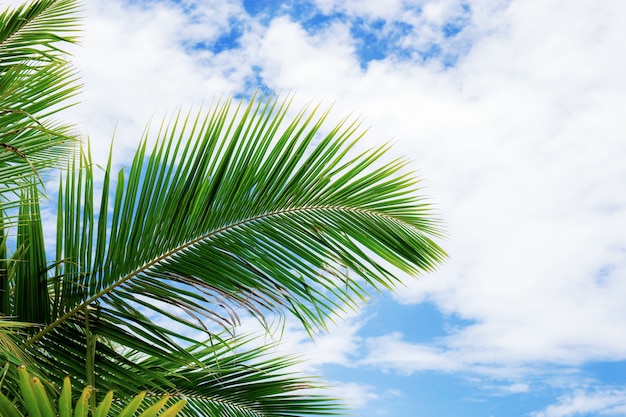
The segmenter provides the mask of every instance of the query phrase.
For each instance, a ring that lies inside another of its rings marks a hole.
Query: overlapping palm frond
[[[337,307],[367,295],[364,284],[376,289],[393,287],[398,281],[388,270],[386,263],[413,274],[433,268],[445,255],[429,236],[437,231],[429,216],[429,208],[416,194],[414,177],[396,174],[405,163],[399,160],[373,170],[372,166],[385,149],[376,149],[346,161],[344,156],[354,143],[355,125],[339,127],[312,146],[324,118],[313,119],[313,114],[297,116],[275,142],[287,106],[276,101],[254,100],[242,114],[229,117],[230,104],[215,108],[208,116],[200,115],[194,120],[174,120],[185,124],[180,129],[173,125],[161,131],[155,151],[149,153],[144,140],[127,175],[120,170],[115,191],[109,203],[110,173],[108,168],[98,217],[94,212],[92,169],[88,160],[83,160],[84,170],[70,170],[62,192],[65,196],[58,232],[59,259],[66,259],[55,274],[61,278],[55,304],[58,318],[35,337],[35,341],[94,302],[105,305],[100,316],[108,318],[109,311],[147,327],[136,308],[140,304],[165,314],[156,301],[176,306],[198,317],[228,319],[215,305],[235,305],[258,315],[287,307],[308,326],[322,326],[326,316]]]
[[[340,401],[329,397],[325,391],[316,392],[317,386],[311,385],[311,381],[286,370],[291,363],[281,358],[280,360],[268,360],[260,364],[248,365],[242,362],[229,363],[215,372],[203,369],[189,374],[189,379],[180,377],[176,382],[183,391],[195,395],[182,415],[229,416],[248,416],[252,417],[271,416],[312,416],[335,415],[345,407]]]
[[[84,382],[120,386],[132,374],[140,386],[163,387],[171,380],[137,362],[132,363],[115,348],[122,346],[157,360],[175,358],[185,364],[199,361],[195,354],[184,348],[185,333],[159,324],[155,314],[191,331],[207,331],[207,321],[231,329],[242,310],[260,318],[289,309],[309,329],[320,328],[335,310],[368,297],[369,291],[392,288],[400,282],[390,267],[414,274],[433,269],[445,254],[430,237],[438,233],[428,205],[418,196],[414,177],[401,171],[405,163],[400,160],[385,164],[376,164],[386,147],[349,156],[360,135],[357,124],[344,122],[323,136],[320,129],[327,115],[304,110],[292,121],[285,122],[289,103],[263,96],[240,108],[229,102],[191,117],[176,117],[159,132],[154,149],[149,149],[146,135],[128,172],[120,171],[114,184],[111,159],[106,167],[101,201],[95,204],[93,166],[87,154],[80,156],[61,181],[57,238],[57,268],[49,282],[50,303],[40,308],[52,312],[50,320],[28,341],[35,356],[61,359],[66,372],[76,375],[84,368]],[[88,351],[85,364],[78,361]]]
[[[67,52],[63,49],[65,44],[76,42],[80,31],[78,16],[79,6],[76,0],[34,0],[23,4],[15,8],[5,10],[0,16],[0,70],[4,71],[9,67],[17,65],[33,65],[52,62],[62,58]]]
[[[35,310],[43,311],[41,305],[48,305],[47,278],[41,224],[38,214],[38,203],[41,193],[41,174],[45,168],[57,165],[65,157],[69,156],[72,126],[55,122],[52,117],[68,105],[68,101],[77,93],[78,87],[73,69],[66,59],[63,44],[76,41],[79,8],[76,0],[38,0],[0,12],[0,314],[9,320],[19,316],[32,325],[41,324],[41,318],[23,313],[31,300],[37,300]],[[0,325],[0,333],[10,328],[11,321],[3,321]],[[9,243],[18,241],[15,245],[9,251]],[[7,351],[1,357],[11,360]],[[28,358],[22,356],[20,360],[26,363]]]
[[[292,368],[298,359],[278,355],[273,351],[274,343],[267,344],[263,339],[244,336],[234,337],[230,334],[216,334],[204,343],[195,342],[181,352],[176,351],[168,352],[166,347],[154,346],[138,341],[135,334],[119,330],[125,334],[114,337],[118,342],[129,341],[125,346],[110,342],[111,329],[98,329],[98,322],[93,320],[91,330],[98,335],[97,348],[93,360],[96,392],[99,400],[107,390],[114,390],[117,399],[129,399],[142,389],[151,392],[156,399],[165,394],[174,399],[187,398],[187,406],[181,412],[182,416],[277,417],[298,417],[339,414],[346,409],[339,400],[328,395],[324,385],[314,378],[299,375]],[[72,326],[65,326],[63,332],[56,331],[51,334],[46,344],[35,351],[43,375],[58,386],[61,375],[72,375],[78,383],[86,383],[85,372],[89,365],[85,355],[88,349],[83,327],[78,322]],[[133,349],[128,346],[136,346],[138,350]]]
[[[375,289],[390,288],[400,281],[388,270],[388,264],[412,274],[432,269],[445,255],[429,236],[437,233],[436,223],[431,219],[429,206],[416,194],[416,181],[410,174],[397,175],[405,162],[397,161],[375,168],[375,164],[386,148],[372,150],[347,160],[345,156],[358,138],[357,125],[341,125],[313,144],[325,117],[304,112],[291,122],[281,126],[287,110],[286,102],[258,99],[234,116],[230,102],[194,119],[175,120],[160,133],[154,151],[148,151],[145,138],[128,173],[119,172],[116,189],[109,203],[110,167],[107,171],[99,216],[93,214],[92,182],[88,159],[83,161],[86,169],[66,178],[64,218],[59,224],[60,259],[69,259],[56,274],[63,277],[58,319],[39,334],[37,339],[77,312],[98,301],[117,313],[136,312],[137,303],[159,311],[157,301],[178,307],[199,317],[228,319],[215,305],[245,307],[252,315],[287,308],[309,326],[322,326],[327,314],[342,305],[368,295],[363,284]]]
[[[0,13],[0,314],[7,318],[0,323],[0,333],[6,336],[7,340],[22,341],[29,330],[23,328],[20,335],[11,334],[11,330],[17,322],[10,321],[17,317],[33,326],[48,322],[49,313],[44,310],[49,306],[47,269],[38,203],[41,193],[41,175],[45,168],[56,166],[70,154],[72,126],[56,122],[52,117],[69,105],[69,100],[78,93],[77,78],[62,48],[64,44],[76,42],[79,6],[75,0],[40,0],[30,2],[13,9],[7,9]],[[37,367],[25,351],[3,349],[0,356],[7,364],[26,363]],[[4,370],[11,375],[5,380],[6,373],[2,373],[2,381],[8,382],[16,373],[8,368]],[[9,250],[9,242],[14,242],[13,250]]]
[[[231,339],[229,335],[225,334],[226,339],[214,338],[211,343],[195,344],[187,349],[198,361],[194,363],[186,363],[170,358],[158,358],[152,357],[142,362],[144,368],[160,369],[176,388],[176,392],[170,392],[170,396],[188,398],[188,407],[180,414],[187,416],[235,416],[258,417],[267,416],[288,417],[334,415],[343,408],[339,401],[331,398],[320,390],[321,384],[310,378],[305,378],[295,373],[292,367],[298,361],[292,358],[272,354],[273,344],[262,343],[259,339],[251,337],[242,337]],[[230,340],[227,345],[223,340]]]
[[[237,105],[231,100],[196,114],[178,115],[162,125],[153,147],[149,133],[143,138],[130,169],[114,172],[111,158],[105,168],[101,195],[96,195],[95,167],[88,152],[78,151],[60,178],[55,256],[46,253],[40,208],[40,170],[53,165],[64,155],[72,127],[54,123],[51,118],[77,91],[75,76],[57,42],[74,42],[78,6],[75,0],[38,0],[0,15],[0,308],[0,315],[35,325],[14,337],[0,320],[0,335],[9,347],[19,346],[19,355],[0,349],[7,362],[29,361],[29,370],[59,389],[68,373],[79,384],[94,387],[93,405],[113,388],[118,398],[130,399],[141,390],[190,399],[184,415],[248,417],[335,415],[341,408],[335,400],[311,390],[316,384],[290,373],[291,359],[269,355],[266,345],[227,332],[239,323],[241,314],[261,319],[290,312],[311,332],[323,327],[337,309],[355,307],[373,291],[391,289],[402,282],[395,270],[415,275],[432,269],[446,256],[433,239],[440,235],[429,206],[419,195],[417,178],[404,172],[405,161],[381,162],[387,146],[359,153],[356,145],[362,133],[357,123],[346,120],[327,132],[323,127],[328,113],[306,108],[289,120],[289,102],[265,95]],[[17,368],[9,367],[0,386],[15,398],[18,394]],[[7,238],[8,229],[16,231],[15,237]]]
[[[19,190],[43,169],[57,164],[61,158],[67,157],[71,138],[72,127],[54,121],[51,117],[70,104],[69,100],[77,94],[79,88],[76,75],[66,58],[62,45],[76,40],[79,7],[75,0],[40,0],[27,3],[14,9],[8,9],[0,14],[0,209],[5,211],[16,207]],[[8,225],[14,223],[15,218],[7,218]]]

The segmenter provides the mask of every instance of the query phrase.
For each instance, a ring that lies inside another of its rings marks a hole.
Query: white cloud
[[[264,35],[260,41],[260,45],[250,45],[251,48],[259,48],[260,62],[263,69],[262,73],[268,85],[286,91],[298,90],[298,96],[305,95],[300,93],[300,88],[314,88],[323,85],[330,87],[334,85],[327,82],[342,79],[351,84],[355,78],[360,78],[359,70],[354,59],[352,41],[347,28],[341,24],[336,24],[321,34],[310,37],[301,26],[286,17],[280,17],[272,21]],[[329,95],[320,94],[307,96],[324,98]]]
[[[178,7],[166,2],[152,2],[131,5],[121,0],[104,2],[89,1],[86,5],[85,32],[80,46],[74,49],[74,60],[84,84],[84,91],[80,98],[81,103],[68,111],[67,118],[78,123],[80,129],[89,133],[96,157],[102,158],[107,154],[113,132],[117,131],[116,144],[117,155],[121,160],[128,154],[128,150],[136,147],[147,123],[153,116],[158,122],[166,113],[171,114],[180,106],[184,107],[205,101],[210,104],[223,96],[228,96],[238,91],[251,71],[250,67],[242,63],[243,57],[184,49],[186,44],[194,44],[202,39],[210,44],[218,34],[228,26],[228,17],[241,13],[237,7],[228,4],[213,10],[207,2],[195,6],[193,15],[186,14]]]
[[[363,338],[357,334],[366,321],[359,313],[350,312],[337,317],[334,323],[329,323],[327,332],[321,332],[313,338],[303,329],[301,323],[293,318],[287,318],[283,325],[275,326],[268,338],[272,341],[281,341],[276,348],[276,354],[295,354],[304,361],[296,366],[301,371],[311,374],[319,373],[322,366],[329,364],[347,366],[353,366],[355,357],[361,353]],[[258,323],[249,321],[243,325],[242,334],[254,329],[258,332]]]
[[[368,338],[366,344],[368,355],[358,363],[369,365],[374,365],[383,369],[391,369],[403,374],[411,374],[417,371],[429,370],[450,371],[460,370],[461,365],[455,359],[450,357],[443,351],[437,347],[420,344],[408,343],[402,340],[402,335],[398,333],[378,337]]]
[[[514,383],[509,385],[501,387],[500,388],[503,392],[508,393],[526,393],[530,391],[530,387],[529,384],[525,383]]]
[[[435,1],[417,0],[390,0],[385,2],[381,2],[376,0],[313,0],[322,13],[329,15],[335,13],[343,13],[351,17],[358,17],[373,20],[381,19],[393,21],[408,21],[417,23],[421,25],[425,23],[436,24],[440,26],[458,16],[458,10],[465,2],[458,0],[439,0]]]
[[[403,9],[402,0],[391,0],[384,2],[373,0],[363,0],[359,1],[349,0],[314,0],[314,2],[321,11],[326,14],[341,13],[374,19],[380,18],[385,19],[390,19],[397,18]]]
[[[578,391],[570,395],[559,398],[557,403],[549,406],[544,410],[530,414],[534,417],[567,417],[592,415],[605,416],[622,416],[626,414],[626,391],[622,390],[608,389],[589,393],[582,391]]]
[[[376,393],[376,388],[369,385],[361,384],[352,382],[348,383],[335,381],[330,383],[331,388],[327,393],[338,398],[341,398],[345,404],[354,409],[362,409],[372,402],[381,399],[380,395]]]
[[[626,358],[626,339],[618,337],[626,309],[621,300],[625,284],[621,278],[626,272],[626,199],[621,178],[625,177],[626,142],[619,109],[625,104],[626,84],[621,73],[625,58],[617,52],[626,33],[617,16],[625,16],[625,6],[619,2],[565,4],[557,0],[517,2],[505,7],[503,2],[471,2],[473,24],[469,33],[475,44],[456,67],[445,71],[390,59],[370,64],[366,72],[360,71],[346,27],[339,24],[321,34],[309,35],[298,24],[283,17],[274,21],[261,39],[259,60],[266,82],[279,89],[297,90],[300,97],[322,97],[336,102],[337,112],[358,111],[365,115],[372,128],[366,141],[379,143],[394,136],[401,151],[411,155],[427,180],[428,192],[437,201],[448,224],[450,239],[444,244],[452,257],[438,273],[410,283],[397,297],[407,303],[430,299],[445,311],[476,322],[445,340],[446,348],[463,356],[464,363],[523,364],[535,361],[574,365],[591,359],[618,360]],[[432,20],[438,15],[433,4]]]
[[[427,175],[437,188],[452,191],[442,198],[452,238],[447,246],[452,260],[434,276],[415,282],[399,296],[403,302],[418,302],[426,297],[438,303],[443,309],[478,321],[448,340],[449,346],[469,353],[477,360],[504,362],[543,360],[574,364],[590,359],[626,359],[626,343],[620,336],[620,318],[626,311],[620,299],[625,290],[622,278],[626,272],[623,185],[619,183],[626,173],[620,161],[626,153],[616,110],[622,105],[626,85],[617,72],[624,60],[613,52],[623,34],[620,26],[612,23],[616,15],[624,15],[624,7],[616,3],[612,6],[582,5],[578,8],[557,9],[558,2],[528,2],[512,4],[505,14],[510,24],[505,37],[483,40],[451,76],[460,78],[464,89],[456,101],[475,119],[468,125],[465,118],[457,119],[454,106],[449,119],[457,128],[441,125],[435,138],[450,145],[445,171]],[[438,153],[437,144],[430,150]]]

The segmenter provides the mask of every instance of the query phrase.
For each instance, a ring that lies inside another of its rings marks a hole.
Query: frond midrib
[[[376,210],[338,205],[329,205],[293,207],[265,213],[247,218],[211,231],[184,243],[166,252],[141,266],[118,280],[81,303],[54,321],[32,337],[26,344],[31,345],[40,339],[59,325],[64,322],[89,305],[115,290],[116,288],[165,260],[182,251],[209,239],[214,236],[235,228],[244,226],[253,222],[264,219],[269,219],[274,217],[292,213],[298,213],[316,211],[329,211],[346,212],[367,214],[401,223],[410,227],[414,227],[402,220]]]

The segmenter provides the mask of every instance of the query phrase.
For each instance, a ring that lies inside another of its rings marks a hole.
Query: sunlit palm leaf
[[[111,388],[127,399],[141,389],[190,397],[191,413],[240,417],[333,415],[341,408],[334,400],[310,393],[311,382],[288,373],[292,360],[268,356],[266,348],[255,347],[249,339],[214,333],[235,326],[243,312],[262,318],[289,310],[310,330],[320,328],[337,309],[356,306],[373,290],[391,289],[402,281],[395,271],[416,274],[433,269],[445,255],[431,238],[439,233],[428,206],[418,195],[415,177],[403,172],[405,161],[379,162],[387,147],[358,153],[355,145],[361,135],[358,124],[345,121],[327,132],[321,128],[327,115],[306,109],[288,121],[288,104],[266,96],[236,107],[230,102],[194,116],[178,116],[160,129],[154,148],[146,135],[129,170],[113,173],[110,159],[105,169],[102,196],[97,201],[94,166],[87,151],[71,161],[59,187],[56,258],[52,264],[46,261],[37,182],[40,170],[57,162],[72,128],[49,121],[77,91],[74,76],[56,42],[75,42],[77,3],[70,0],[39,0],[0,15],[0,283],[2,313],[40,326],[24,334],[23,357],[35,363],[34,370],[58,387],[66,374],[102,393]],[[190,332],[203,332],[213,343],[197,345]],[[7,238],[8,229],[17,230],[17,238]],[[6,386],[17,386],[12,373]]]
[[[368,296],[368,289],[393,288],[399,281],[390,266],[413,274],[432,269],[445,255],[429,236],[438,234],[428,207],[416,194],[414,177],[402,173],[403,161],[376,164],[386,148],[349,156],[359,136],[356,124],[341,124],[323,137],[320,128],[326,116],[303,111],[292,122],[284,123],[288,104],[262,97],[236,113],[229,102],[193,119],[176,119],[159,133],[156,148],[148,153],[146,136],[128,173],[121,172],[112,187],[111,159],[106,168],[99,214],[95,211],[93,162],[83,153],[67,171],[59,190],[56,267],[47,287],[49,299],[14,282],[13,314],[46,325],[29,340],[27,350],[38,362],[42,375],[58,385],[65,374],[103,390],[115,389],[131,396],[141,388],[200,397],[194,409],[239,416],[332,414],[336,407],[327,397],[293,395],[286,382],[266,399],[265,413],[255,407],[264,375],[255,375],[244,360],[229,368],[219,361],[240,342],[236,339],[218,340],[211,348],[223,352],[213,358],[183,347],[185,331],[208,331],[211,326],[233,327],[242,309],[260,318],[289,309],[309,328],[323,327],[325,318],[344,305],[354,304]],[[33,276],[42,272],[43,239],[37,226],[41,224],[36,199],[31,196],[21,212],[21,227],[29,241],[22,256]],[[215,366],[229,371],[221,383],[224,389],[209,391],[205,381],[215,375]],[[179,329],[157,324],[155,314],[165,317]],[[280,414],[283,407],[301,407],[301,414]],[[196,379],[166,369],[189,371],[194,365]],[[48,312],[52,319],[37,315]],[[137,359],[127,357],[132,351]]]
[[[385,149],[372,150],[350,158],[344,157],[359,136],[356,125],[341,125],[314,144],[325,116],[314,119],[314,112],[300,114],[292,123],[280,124],[287,111],[285,103],[257,99],[236,116],[229,103],[191,121],[178,119],[159,134],[157,147],[149,155],[143,142],[128,174],[120,173],[112,203],[104,201],[97,221],[92,210],[90,162],[84,159],[85,171],[71,171],[66,181],[61,258],[68,260],[58,274],[64,278],[58,320],[36,336],[36,340],[92,302],[102,302],[119,311],[133,311],[141,299],[159,301],[205,317],[225,317],[216,306],[226,304],[245,308],[252,314],[261,315],[287,307],[308,326],[323,326],[324,318],[338,307],[367,296],[364,285],[377,289],[394,287],[400,280],[389,271],[389,265],[412,274],[432,269],[445,255],[429,236],[438,232],[427,205],[416,194],[414,177],[399,173],[405,162],[395,161],[376,169],[374,165]],[[148,302],[146,306],[164,313],[158,303]],[[106,210],[109,204],[114,208],[109,218]],[[108,198],[108,172],[104,199]]]
[[[175,351],[171,354],[164,354],[159,347],[137,341],[133,334],[127,333],[121,337],[111,337],[120,340],[126,339],[128,346],[122,350],[120,346],[114,348],[100,343],[96,359],[96,377],[101,399],[104,390],[112,389],[120,399],[133,397],[139,390],[147,390],[157,394],[167,394],[174,398],[188,398],[188,405],[181,415],[198,416],[260,417],[265,416],[283,417],[294,416],[337,415],[343,408],[339,401],[329,396],[315,380],[297,375],[291,367],[296,363],[295,359],[272,355],[274,344],[247,337],[232,338],[230,334],[216,335],[206,344],[195,343],[182,354]],[[75,326],[66,324],[63,332],[53,332],[47,339],[47,346],[41,348],[39,357],[50,358],[50,363],[40,362],[46,376],[58,384],[64,374],[75,375],[78,383],[85,384],[85,378],[79,378],[85,367],[84,356],[86,346],[79,342],[84,336],[79,321]],[[101,336],[103,343],[111,335],[108,329],[100,329],[94,321],[94,330]]]
[[[53,122],[50,117],[69,105],[68,100],[78,92],[76,77],[61,48],[65,42],[76,42],[77,21],[79,9],[76,0],[38,0],[0,13],[0,210],[10,210],[16,207],[15,201],[21,187],[30,182],[31,177],[38,177],[42,169],[58,163],[60,157],[67,156],[67,144],[73,127]],[[7,218],[7,227],[15,222],[15,218]]]
[[[319,383],[297,375],[293,372],[292,367],[297,361],[291,358],[271,356],[272,344],[263,344],[258,340],[250,338],[231,339],[229,345],[216,341],[216,345],[199,345],[188,350],[203,363],[211,366],[200,366],[193,364],[182,367],[175,362],[161,359],[146,361],[151,366],[166,369],[180,394],[189,398],[188,408],[180,414],[188,416],[203,415],[211,416],[256,417],[269,416],[286,417],[336,415],[344,408],[338,401],[328,396],[325,390],[320,389]]]
[[[235,115],[230,102],[194,119],[178,119],[159,133],[156,148],[149,153],[144,140],[128,173],[120,172],[110,203],[111,160],[106,168],[100,213],[94,213],[92,162],[84,155],[71,167],[60,189],[57,256],[61,260],[50,283],[55,320],[29,340],[32,348],[51,357],[63,357],[77,373],[83,364],[73,364],[88,347],[85,323],[108,352],[96,350],[94,373],[108,384],[121,383],[109,369],[126,360],[112,353],[115,346],[126,346],[151,358],[177,357],[187,363],[195,361],[177,340],[178,333],[154,322],[155,312],[191,331],[206,329],[207,320],[230,329],[238,320],[237,311],[243,309],[259,317],[289,309],[309,328],[323,327],[325,318],[338,308],[368,297],[368,290],[394,287],[401,281],[391,271],[390,266],[413,274],[432,269],[445,255],[429,236],[437,234],[436,223],[415,190],[416,179],[401,172],[403,161],[376,165],[385,148],[347,157],[360,135],[355,124],[342,124],[321,138],[320,131],[325,114],[315,118],[315,111],[300,113],[292,122],[284,123],[288,104],[261,97]],[[136,369],[145,384],[159,376],[148,369]]]
[[[56,60],[64,55],[63,44],[76,42],[79,29],[78,13],[79,9],[76,0],[38,0],[25,3],[13,9],[9,9],[0,15],[0,71],[4,71],[7,67],[18,64],[30,63],[32,65],[38,62],[50,62]]]
[[[19,222],[17,238],[17,246],[25,249],[16,264],[13,280],[13,315],[26,322],[40,324],[49,323],[50,313],[50,305],[47,287],[47,270],[44,241],[39,204],[33,203],[38,197],[37,184],[33,183],[30,187],[25,188],[21,200],[22,204],[19,213]]]

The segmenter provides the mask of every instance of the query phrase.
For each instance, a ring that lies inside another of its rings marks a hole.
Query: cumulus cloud
[[[450,112],[452,129],[442,123],[434,137],[450,146],[448,172],[431,172],[428,179],[436,183],[435,190],[455,190],[441,199],[449,224],[451,261],[434,277],[409,284],[410,289],[398,297],[404,303],[431,299],[445,310],[478,321],[448,340],[449,346],[498,362],[544,360],[575,364],[592,358],[620,360],[626,358],[626,344],[618,337],[621,318],[626,312],[620,298],[625,289],[621,278],[626,272],[624,228],[626,214],[620,178],[624,177],[623,165],[618,162],[626,153],[616,111],[625,91],[624,81],[616,72],[623,60],[611,52],[623,34],[619,25],[612,24],[615,15],[625,13],[622,5],[603,8],[580,4],[580,8],[557,8],[558,2],[528,2],[512,4],[502,16],[510,22],[504,34],[480,42],[451,75],[462,87],[454,101],[474,120],[456,119],[457,111]],[[429,150],[440,153],[437,144]]]
[[[202,103],[208,105],[222,97],[239,92],[252,69],[243,63],[245,57],[214,53],[210,49],[219,34],[228,28],[230,18],[241,15],[241,9],[234,4],[223,3],[223,7],[211,8],[208,2],[183,2],[185,7],[178,3],[150,1],[131,2],[112,0],[107,2],[87,1],[85,7],[85,29],[80,46],[72,49],[74,62],[79,71],[84,86],[80,104],[69,110],[67,117],[77,123],[79,128],[91,137],[95,155],[106,155],[115,131],[117,156],[122,160],[136,146],[148,122],[153,119],[157,122],[167,114],[172,114],[180,107],[185,108]]]
[[[313,337],[303,329],[301,323],[293,318],[287,317],[284,321],[276,322],[269,335],[265,336],[268,341],[280,342],[274,351],[278,354],[295,354],[304,361],[296,366],[301,371],[318,375],[324,365],[339,365],[347,367],[354,366],[356,358],[362,354],[363,346],[363,338],[358,334],[367,321],[357,312],[351,311],[335,318],[334,323],[329,323],[327,331],[321,332]],[[243,333],[259,330],[258,322],[249,319],[239,330]]]

